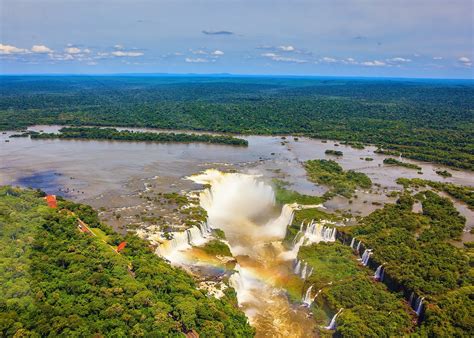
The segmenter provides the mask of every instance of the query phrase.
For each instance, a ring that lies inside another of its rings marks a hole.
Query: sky
[[[474,78],[474,22],[473,0],[324,0],[175,0],[171,1],[151,0],[0,0],[0,74],[65,74],[160,73],[237,74],[339,76],[447,78]]]

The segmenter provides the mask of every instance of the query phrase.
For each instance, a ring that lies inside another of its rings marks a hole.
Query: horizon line
[[[431,77],[380,76],[368,76],[346,75],[318,75],[310,74],[306,75],[296,74],[256,74],[216,73],[182,73],[138,72],[118,72],[114,73],[11,73],[13,74],[0,73],[0,77],[15,76],[22,76],[26,77],[31,76],[46,76],[50,77],[73,76],[81,77],[96,76],[108,76],[112,77],[117,76],[138,76],[173,77],[184,76],[195,77],[251,77],[274,78],[338,78],[361,79],[381,79],[432,80],[445,80],[454,81],[458,80],[463,81],[474,81],[474,77],[469,78]]]

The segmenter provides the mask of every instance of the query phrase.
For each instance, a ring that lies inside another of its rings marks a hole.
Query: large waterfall
[[[224,231],[230,249],[237,262],[235,270],[229,279],[229,284],[236,290],[238,303],[249,319],[250,323],[257,328],[257,333],[263,333],[267,336],[276,336],[283,333],[297,337],[304,337],[308,329],[314,327],[314,321],[308,316],[307,309],[293,305],[289,300],[284,290],[288,272],[288,262],[280,258],[284,248],[281,241],[285,236],[288,226],[293,220],[294,210],[300,207],[296,204],[285,204],[278,213],[273,190],[271,186],[264,183],[259,176],[236,173],[225,173],[215,170],[207,170],[201,174],[189,177],[192,181],[209,186],[200,193],[200,204],[208,214],[208,224],[214,229],[220,229]],[[311,271],[309,266],[303,262],[295,262],[294,272],[307,277]],[[321,236],[332,236],[328,233]]]

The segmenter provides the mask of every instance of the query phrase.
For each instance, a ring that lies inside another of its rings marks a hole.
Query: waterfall
[[[303,298],[303,304],[304,304],[309,307],[311,306],[312,302],[311,295],[311,291],[313,287],[313,285],[311,285],[307,290]]]
[[[308,278],[312,275],[313,271],[313,267],[312,266],[309,272],[306,277],[307,278]]]
[[[414,297],[414,292],[412,292],[409,298],[409,304],[412,308],[414,307],[413,303]]]
[[[378,280],[379,281],[383,281],[384,271],[383,265],[379,265],[376,270],[374,274],[374,279]]]
[[[418,297],[417,301],[416,302],[415,313],[416,311],[417,316],[421,316],[420,315],[423,309],[423,303],[424,297]]]
[[[330,330],[335,330],[336,328],[336,322],[337,316],[341,313],[343,309],[341,308],[332,318],[328,326],[325,327],[325,329]]]
[[[313,302],[314,302],[318,296],[322,291],[322,289],[318,290],[318,291],[315,296],[314,295]]]
[[[356,248],[356,251],[359,252],[360,247],[361,243],[360,239]]]
[[[304,266],[301,272],[301,277],[302,279],[306,279],[307,275],[307,261],[306,263],[305,261]]]
[[[325,226],[321,223],[315,223],[313,219],[307,227],[304,233],[305,238],[307,239],[308,243],[318,243],[322,241],[327,242],[331,242],[335,241],[337,232],[336,228],[332,227]]]
[[[353,237],[351,241],[350,246],[353,250],[354,249],[355,239],[355,237]]]
[[[372,255],[371,249],[365,249],[365,250],[362,256],[359,260],[361,261],[364,266],[367,266],[371,255]]]
[[[296,265],[294,269],[294,273],[297,275],[299,275],[301,270],[301,263],[298,259]]]
[[[210,234],[211,230],[207,223],[203,222],[200,227],[194,226],[190,228],[185,231],[179,232],[172,232],[173,237],[171,240],[167,240],[160,244],[154,252],[158,255],[170,259],[174,252],[179,251],[186,250],[193,246],[198,246],[204,244],[207,240]]]

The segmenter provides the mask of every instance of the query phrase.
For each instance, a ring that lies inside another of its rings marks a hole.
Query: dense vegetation
[[[337,162],[330,160],[310,160],[304,163],[304,164],[309,180],[319,184],[322,184],[330,187],[330,191],[325,196],[327,197],[331,195],[341,195],[345,197],[350,198],[357,187],[367,189],[371,187],[372,183],[369,177],[362,173],[351,170],[345,172],[343,169]]]
[[[0,336],[89,336],[115,336],[119,337],[150,336],[166,337],[180,336],[193,330],[203,337],[231,337],[252,336],[254,332],[243,313],[236,308],[234,295],[231,290],[221,301],[207,296],[195,288],[194,280],[182,270],[172,267],[152,252],[147,243],[132,235],[120,236],[99,221],[96,213],[89,207],[65,201],[59,201],[59,209],[49,209],[38,191],[2,187],[0,194]],[[96,229],[107,235],[97,237],[80,232],[77,228],[77,216]],[[119,255],[113,248],[124,239],[127,243],[126,247]]]
[[[406,188],[412,187],[417,188],[422,188],[428,186],[440,191],[442,191],[459,200],[467,204],[469,208],[474,210],[474,187],[466,186],[461,186],[450,183],[427,180],[417,178],[413,179],[403,178],[399,178],[396,182],[400,184]]]
[[[347,337],[377,337],[400,336],[414,330],[412,322],[402,298],[390,292],[383,283],[374,282],[372,271],[358,264],[352,250],[348,247],[337,242],[315,244],[301,248],[297,258],[305,262],[316,271],[305,282],[306,288],[313,284],[313,291],[322,290],[313,304],[312,310],[317,321],[322,325],[327,325],[326,308],[331,309],[331,315],[340,309],[344,309],[338,317],[336,335],[341,335]]]
[[[333,150],[329,149],[325,151],[326,156],[327,155],[342,156],[343,156],[343,152],[341,151]]]
[[[407,168],[411,169],[419,170],[423,169],[419,166],[411,163],[403,162],[393,158],[385,158],[383,161],[384,164],[389,165],[393,165]]]
[[[273,180],[274,185],[275,197],[277,203],[282,204],[289,204],[296,203],[304,205],[317,205],[323,203],[326,199],[322,197],[317,196],[313,196],[301,194],[293,190],[288,189],[288,183],[280,180]]]
[[[109,128],[83,127],[66,127],[60,129],[60,133],[39,133],[31,134],[31,139],[48,139],[52,138],[67,139],[105,140],[130,141],[155,142],[174,142],[187,143],[196,142],[209,143],[224,144],[242,146],[246,146],[249,144],[246,140],[229,136],[201,134],[169,133],[140,132],[127,130],[119,131],[117,129]]]
[[[449,199],[442,197],[431,191],[424,191],[413,196],[404,193],[395,204],[388,204],[363,219],[360,224],[351,229],[339,229],[343,231],[348,231],[367,247],[373,249],[372,262],[376,264],[384,264],[385,272],[392,280],[419,295],[425,296],[429,304],[426,309],[426,321],[423,321],[421,329],[426,335],[463,336],[474,330],[474,322],[469,314],[474,310],[472,287],[474,280],[472,265],[473,254],[467,249],[460,249],[448,243],[459,238],[464,229],[465,219],[457,211]],[[422,214],[411,212],[415,198],[422,202]]]
[[[32,124],[46,124],[148,127],[158,128],[203,130],[249,134],[297,134],[326,139],[337,139],[359,147],[363,143],[377,144],[384,152],[401,153],[404,157],[439,163],[474,170],[474,123],[473,119],[474,87],[471,81],[340,79],[336,78],[194,77],[72,77],[2,76],[0,80],[0,129],[20,129]]]

